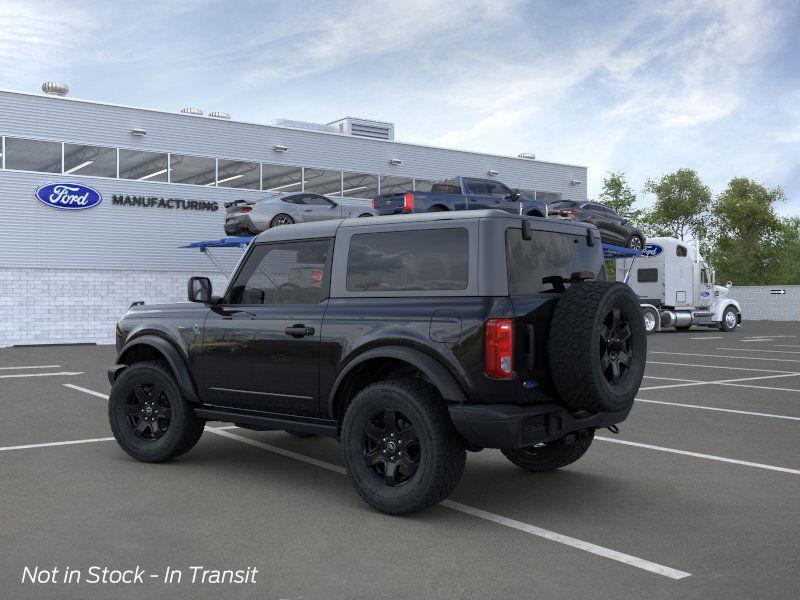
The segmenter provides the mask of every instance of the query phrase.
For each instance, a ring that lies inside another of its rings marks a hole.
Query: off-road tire
[[[465,445],[451,423],[446,404],[436,389],[426,382],[417,380],[393,380],[373,384],[360,391],[349,405],[343,420],[341,435],[342,456],[349,478],[359,495],[371,506],[384,513],[398,515],[415,512],[440,502],[451,494],[463,474],[466,458]],[[367,423],[385,409],[393,409],[407,418],[416,430],[419,446],[419,457],[417,470],[409,480],[392,488],[365,462],[365,445]]]
[[[592,280],[571,285],[559,300],[553,314],[548,343],[549,364],[554,384],[565,405],[574,410],[585,410],[593,412],[617,412],[630,407],[640,386],[644,371],[647,347],[647,337],[638,298],[628,286],[620,282],[607,282]],[[613,309],[619,310],[630,329],[629,365],[615,383],[608,381],[601,366],[604,344],[601,333],[604,321]]]
[[[584,455],[592,443],[595,431],[591,430],[582,436],[576,434],[573,443],[567,444],[560,440],[543,445],[511,450],[501,450],[505,457],[516,466],[531,472],[546,472],[564,467],[576,461]]]
[[[184,398],[170,369],[165,363],[157,361],[147,361],[133,364],[124,370],[115,381],[109,396],[108,409],[109,422],[114,436],[122,449],[133,458],[145,462],[162,462],[186,453],[197,443],[203,432],[205,421],[196,416],[193,405]],[[170,412],[169,424],[162,436],[157,439],[144,439],[136,435],[134,427],[126,414],[126,410],[137,386],[157,384],[163,392],[163,396],[168,400]]]

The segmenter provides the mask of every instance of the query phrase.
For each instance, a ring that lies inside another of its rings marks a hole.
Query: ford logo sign
[[[708,291],[702,291],[700,295],[702,296],[700,297],[706,297],[710,296],[710,292]]]
[[[647,244],[642,252],[642,256],[653,257],[658,255],[663,252],[663,247],[657,244]]]
[[[36,189],[35,194],[36,198],[45,205],[64,210],[78,210],[91,208],[102,202],[102,195],[97,191],[90,187],[79,184],[69,183],[58,183],[43,185]]]

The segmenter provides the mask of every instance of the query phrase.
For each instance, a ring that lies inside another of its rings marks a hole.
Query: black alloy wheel
[[[614,385],[618,384],[630,367],[631,361],[631,334],[630,323],[620,309],[615,307],[610,310],[604,318],[600,327],[600,366],[606,381]]]
[[[416,429],[406,416],[392,408],[387,408],[374,416],[367,424],[363,441],[363,456],[365,463],[382,481],[385,485],[393,487],[405,484],[415,475],[419,466],[420,454],[420,443]]]
[[[156,383],[144,383],[136,386],[128,399],[125,413],[132,427],[136,437],[148,440],[156,440],[162,437],[168,430],[171,419],[171,410],[169,398],[164,390]]]

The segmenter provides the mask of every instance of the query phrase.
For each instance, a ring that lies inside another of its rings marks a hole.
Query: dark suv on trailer
[[[560,200],[549,204],[549,215],[552,219],[591,223],[599,229],[603,242],[614,245],[640,250],[644,250],[646,235],[629,221],[607,206],[593,202],[583,202]]]
[[[163,461],[189,451],[200,438],[206,421],[228,421],[245,428],[331,436],[340,439],[344,464],[355,489],[369,504],[389,514],[409,513],[447,498],[463,473],[466,452],[498,447],[512,463],[535,473],[560,468],[580,458],[590,446],[596,429],[615,425],[627,417],[643,375],[647,343],[639,303],[628,286],[605,281],[599,234],[593,226],[511,215],[498,211],[464,211],[322,222],[270,229],[253,240],[222,296],[213,295],[209,279],[194,276],[189,282],[189,304],[132,306],[117,324],[118,363],[110,370],[109,420],[115,437],[127,454],[147,462]]]

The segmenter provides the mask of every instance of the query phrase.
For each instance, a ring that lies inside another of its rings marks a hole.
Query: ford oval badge
[[[41,186],[35,190],[35,194],[36,198],[45,205],[64,210],[78,210],[91,208],[102,202],[102,195],[97,191],[90,187],[74,183],[56,183]]]
[[[657,244],[647,244],[642,252],[642,256],[653,257],[658,255],[663,252],[663,247]]]

